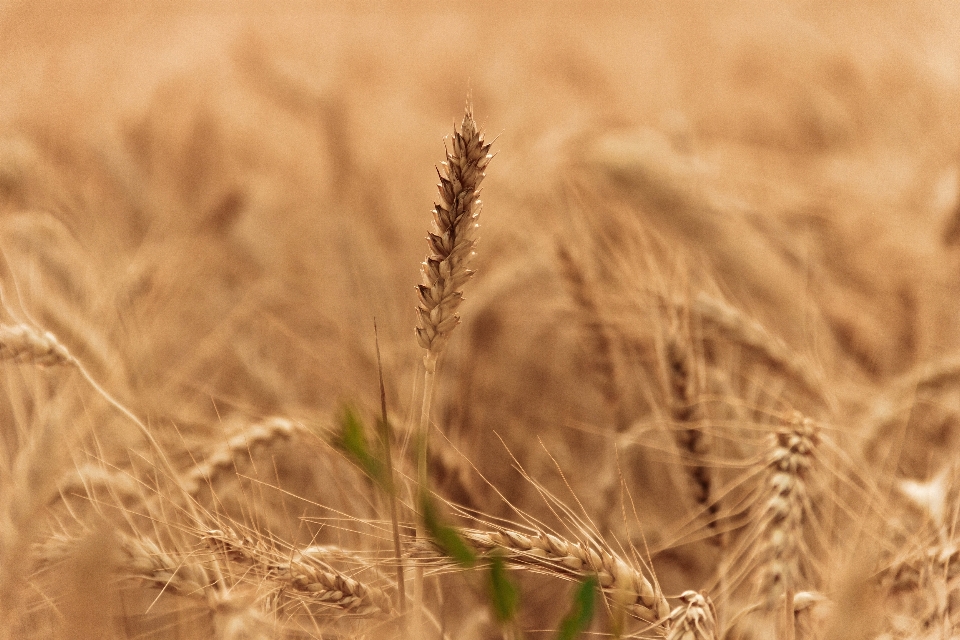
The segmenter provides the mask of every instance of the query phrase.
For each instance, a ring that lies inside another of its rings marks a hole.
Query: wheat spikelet
[[[51,332],[41,332],[25,324],[8,325],[3,323],[0,327],[0,360],[12,360],[18,363],[28,363],[43,366],[70,365],[76,362],[65,346],[60,343]]]
[[[341,612],[363,616],[378,613],[390,614],[391,610],[390,599],[383,590],[363,583],[344,575],[317,559],[315,553],[303,553],[285,554],[270,548],[261,542],[238,534],[230,528],[209,530],[203,535],[208,544],[234,562],[250,566],[266,579],[277,584],[281,591],[294,592],[303,602],[336,609]]]
[[[182,483],[185,490],[195,497],[203,486],[212,486],[220,475],[226,474],[234,471],[236,457],[251,455],[256,448],[269,446],[272,442],[289,440],[300,427],[296,423],[284,418],[274,417],[263,422],[247,426],[214,449],[204,460],[184,473]]]
[[[433,210],[433,228],[427,238],[430,252],[422,266],[423,282],[418,288],[420,303],[417,308],[418,322],[416,333],[419,344],[435,357],[441,352],[451,332],[461,319],[456,311],[462,301],[462,287],[474,272],[467,268],[476,242],[475,235],[481,204],[477,197],[485,169],[492,157],[489,153],[490,144],[486,143],[474,120],[471,106],[468,102],[460,129],[454,132],[452,142],[453,150],[447,152],[438,187],[439,199]]]
[[[713,603],[705,594],[692,591],[684,591],[679,598],[684,602],[670,613],[671,627],[666,640],[718,640],[717,618]]]
[[[670,607],[662,593],[639,571],[613,553],[594,544],[567,541],[555,535],[544,533],[528,534],[510,530],[490,532],[460,528],[460,535],[480,553],[499,552],[506,562],[520,566],[528,566],[550,574],[574,577],[596,575],[601,587],[607,595],[625,607],[628,613],[651,624],[664,624],[670,613]],[[431,544],[418,543],[417,554],[420,558],[443,558]]]

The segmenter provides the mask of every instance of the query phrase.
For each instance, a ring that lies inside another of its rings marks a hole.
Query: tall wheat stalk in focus
[[[433,210],[433,224],[427,238],[429,253],[422,265],[423,283],[417,286],[420,303],[417,308],[418,322],[416,333],[418,342],[425,351],[424,362],[425,367],[421,419],[416,438],[418,491],[421,501],[427,499],[429,426],[438,359],[453,330],[461,322],[457,310],[463,300],[462,288],[475,272],[467,266],[474,254],[481,202],[478,198],[480,184],[485,176],[484,171],[492,157],[489,153],[490,144],[486,143],[473,117],[472,106],[468,100],[460,129],[454,131],[451,150],[446,151],[446,160],[439,169],[438,199]],[[416,573],[415,586],[417,605],[414,614],[414,627],[418,636],[423,637],[422,615],[423,571],[421,567]],[[417,538],[424,538],[423,526],[418,519]]]

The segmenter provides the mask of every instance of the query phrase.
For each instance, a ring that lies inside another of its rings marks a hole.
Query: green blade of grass
[[[465,568],[472,568],[476,563],[476,555],[461,537],[456,530],[442,522],[438,509],[429,493],[421,490],[420,496],[421,518],[426,532],[446,555],[450,557]]]
[[[352,408],[347,407],[343,410],[339,421],[340,431],[332,444],[347,454],[360,468],[367,475],[385,492],[389,492],[391,487],[384,462],[377,456],[370,452],[365,433],[365,429],[359,417]]]
[[[574,640],[587,629],[594,615],[595,603],[595,594],[599,583],[595,576],[590,576],[584,580],[576,590],[571,608],[561,623],[558,635],[558,640]]]
[[[519,591],[507,574],[505,563],[502,557],[495,555],[491,560],[489,575],[489,586],[491,603],[495,617],[502,624],[511,623],[516,616],[519,603]]]

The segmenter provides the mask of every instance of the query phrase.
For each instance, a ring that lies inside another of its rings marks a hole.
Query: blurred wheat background
[[[960,635],[960,592],[956,588],[960,407],[960,5],[948,2],[560,2],[540,4],[461,2],[8,2],[0,2],[0,262],[3,326],[35,329],[3,334],[0,358],[0,627],[7,638],[401,638],[410,632],[398,601],[387,509],[381,492],[334,443],[345,405],[372,426],[380,412],[374,317],[398,468],[406,565],[425,564],[428,638],[556,638],[579,570],[564,573],[536,558],[577,556],[562,544],[533,555],[504,528],[599,545],[640,572],[674,613],[618,623],[619,572],[584,637],[757,638],[948,638]],[[479,571],[456,570],[413,543],[412,444],[424,374],[414,309],[439,164],[468,96],[495,154],[484,183],[480,241],[458,328],[439,362],[429,476],[447,516],[480,549],[512,546],[521,603],[514,623],[497,623]],[[688,622],[700,603],[687,590],[712,600],[708,624]],[[42,338],[46,331],[64,345],[69,360]]]

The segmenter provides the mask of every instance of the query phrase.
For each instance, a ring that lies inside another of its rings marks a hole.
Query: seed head
[[[473,118],[472,107],[468,102],[461,127],[453,133],[452,150],[446,150],[446,160],[439,169],[438,199],[433,210],[433,224],[427,238],[430,253],[422,265],[423,283],[418,286],[419,304],[417,308],[418,322],[416,333],[419,345],[432,354],[439,354],[460,318],[456,311],[463,299],[462,292],[463,285],[475,272],[466,268],[474,253],[475,237],[480,209],[479,186],[485,176],[484,170],[492,157],[489,153],[490,145],[486,143]]]

